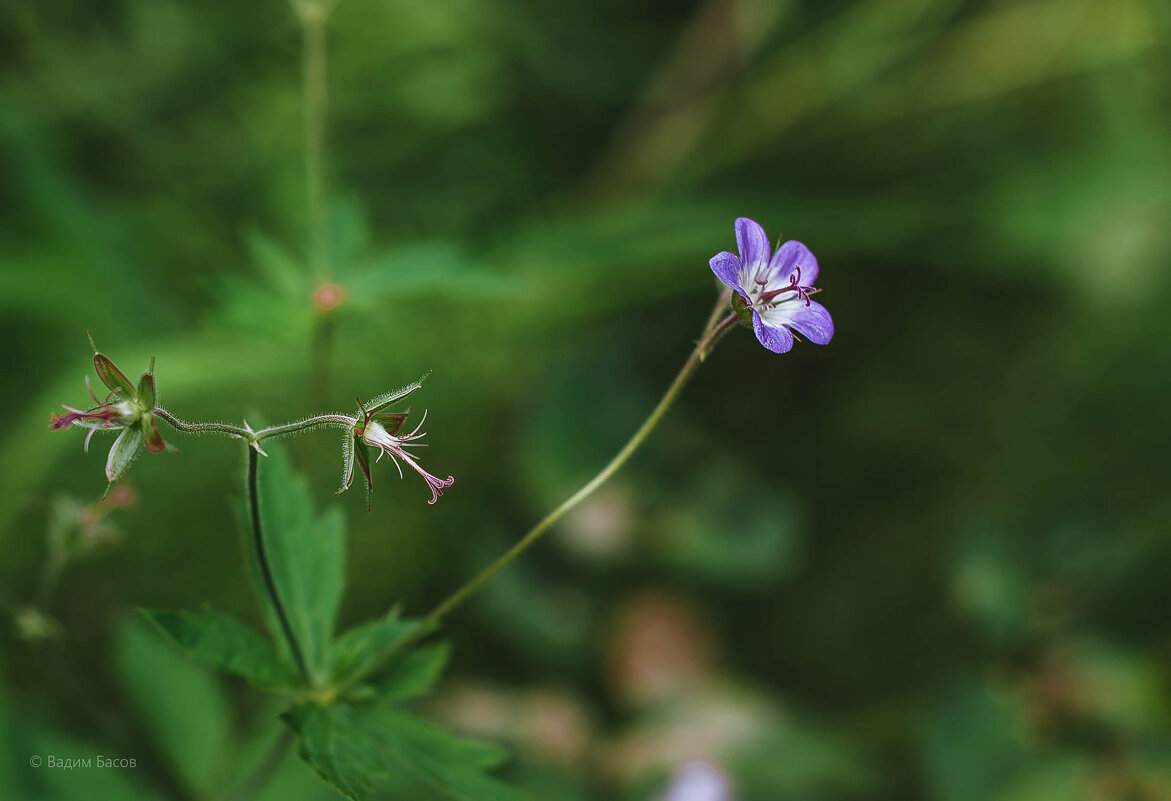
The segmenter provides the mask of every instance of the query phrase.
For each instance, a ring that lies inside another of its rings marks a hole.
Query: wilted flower
[[[750,312],[753,328],[760,343],[775,353],[786,353],[794,346],[791,329],[815,344],[828,344],[834,335],[833,321],[825,307],[811,299],[810,295],[821,291],[813,286],[819,272],[817,260],[802,243],[794,241],[784,242],[773,255],[766,233],[759,224],[749,218],[737,218],[735,227],[739,256],[726,251],[719,253],[710,260],[711,269],[721,281],[737,293],[733,300],[740,308]]]
[[[105,400],[99,400],[92,390],[88,376],[85,380],[87,389],[95,405],[85,410],[63,405],[68,414],[53,414],[50,428],[55,431],[77,426],[90,429],[83,446],[86,451],[95,432],[99,430],[117,430],[121,432],[110,449],[105,468],[106,476],[111,485],[122,475],[144,447],[156,454],[168,448],[152,417],[157,405],[157,398],[153,375],[153,361],[136,386],[105,356],[95,350],[94,362],[96,372],[103,383],[110,391]]]
[[[419,431],[426,418],[426,410],[414,429],[408,434],[399,437],[398,432],[406,421],[410,411],[399,413],[385,413],[380,410],[409,395],[421,386],[423,379],[396,392],[387,394],[364,406],[359,400],[359,414],[354,426],[349,430],[343,448],[343,481],[338,493],[348,490],[352,483],[355,459],[367,482],[368,496],[372,489],[372,475],[370,469],[371,447],[378,451],[377,462],[385,455],[389,456],[402,478],[401,460],[423,477],[432,492],[432,498],[427,502],[434,505],[444,489],[455,483],[452,475],[443,480],[427,472],[406,449],[427,446],[419,441],[426,433]]]

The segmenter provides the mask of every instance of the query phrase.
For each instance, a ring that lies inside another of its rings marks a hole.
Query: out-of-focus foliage
[[[307,267],[298,26],[286,3],[0,3],[0,310],[8,407],[0,443],[0,599],[4,612],[0,706],[0,798],[188,798],[248,781],[277,737],[279,708],[238,680],[216,680],[131,621],[133,607],[198,610],[206,602],[259,632],[232,496],[240,498],[241,452],[232,442],[162,433],[181,449],[132,468],[138,504],[117,514],[118,546],[71,553],[51,593],[41,578],[61,548],[61,496],[86,509],[104,490],[101,456],[81,453],[81,435],[47,432],[49,412],[82,401],[89,328],[119,365],[156,361],[161,404],[186,418],[288,420],[401,385],[428,370],[428,459],[457,480],[433,508],[422,487],[382,470],[372,513],[356,492],[333,500],[341,465],[335,436],[298,439],[289,450],[315,509],[344,509],[349,525],[340,629],[382,616],[398,600],[412,617],[427,610],[601,466],[653,404],[698,334],[715,292],[706,259],[732,244],[732,218],[746,214],[812,248],[838,332],[833,344],[774,358],[744,334],[722,343],[640,455],[597,496],[448,622],[453,668],[418,714],[503,744],[514,754],[500,775],[540,799],[657,799],[689,763],[711,763],[739,799],[1171,799],[1168,599],[1171,352],[1171,226],[1171,9],[1156,0],[702,0],[696,3],[344,0],[328,24],[329,276]],[[337,797],[291,754],[279,763],[261,799]],[[137,757],[135,771],[34,771],[31,755]],[[375,797],[427,799],[430,791],[405,774],[376,785]]]

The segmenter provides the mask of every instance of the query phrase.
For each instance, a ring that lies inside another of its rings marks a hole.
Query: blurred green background
[[[181,417],[280,422],[394,388],[435,370],[415,403],[430,410],[425,466],[457,482],[433,508],[421,483],[379,464],[371,513],[359,489],[334,500],[341,458],[336,434],[315,434],[288,445],[321,507],[340,503],[349,518],[350,580],[343,623],[371,617],[396,602],[420,614],[485,564],[604,463],[652,406],[691,348],[717,290],[706,260],[733,245],[732,219],[744,214],[814,250],[837,339],[776,357],[743,331],[727,338],[632,464],[448,623],[455,665],[425,714],[513,749],[504,778],[550,800],[658,799],[683,765],[700,758],[723,772],[736,799],[1130,800],[1171,798],[1171,467],[1171,283],[1171,6],[1161,0],[709,0],[679,3],[541,0],[345,0],[328,21],[327,246],[341,305],[323,313],[313,303],[322,279],[308,263],[299,21],[286,3],[3,1],[0,43],[0,317],[7,410],[0,440],[0,796],[6,799],[224,799],[277,734],[273,707],[238,681],[211,676],[137,623],[134,607],[195,608],[207,600],[259,626],[234,513],[244,467],[238,445],[166,433],[183,455],[147,456],[130,472],[128,506],[99,509],[106,438],[84,455],[79,432],[49,434],[50,412],[85,400],[89,330],[124,371],[137,375],[155,355],[162,403]],[[290,754],[261,798],[327,799],[334,795]],[[137,757],[135,770],[36,771],[26,764],[30,754]],[[47,591],[61,542],[81,549]],[[378,797],[424,799],[425,791],[389,782]]]

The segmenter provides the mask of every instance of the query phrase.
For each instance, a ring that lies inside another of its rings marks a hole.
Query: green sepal
[[[137,395],[134,385],[106,356],[96,352],[94,356],[94,363],[96,371],[104,385],[125,400],[135,400]]]
[[[354,430],[351,428],[344,433],[342,445],[343,454],[343,467],[342,482],[340,488],[335,492],[335,496],[347,491],[350,487],[352,483],[354,469],[355,451],[355,441]]]
[[[153,417],[150,413],[145,413],[140,423],[146,447],[151,453],[159,453],[167,449],[167,444],[158,429]]]
[[[110,450],[108,456],[105,471],[108,482],[111,486],[123,475],[130,465],[139,454],[144,444],[144,438],[141,429],[137,426],[132,426],[124,429],[115,441]],[[110,486],[107,490],[108,494]]]
[[[143,409],[149,411],[155,409],[157,397],[153,373],[148,371],[144,373],[140,378],[137,390],[137,397]]]
[[[753,326],[752,309],[742,296],[737,292],[732,293],[731,305],[739,320],[742,324],[750,328]]]
[[[427,378],[432,374],[430,370],[416,381],[397,390],[380,395],[364,405],[362,411],[367,414],[372,414],[391,404],[404,399],[419,389]]]
[[[372,473],[370,467],[370,453],[369,448],[364,441],[360,439],[355,439],[355,451],[358,464],[365,478],[367,489],[368,512],[371,507],[371,497],[373,488],[372,479]]]
[[[372,415],[372,419],[378,422],[392,435],[396,434],[408,417],[408,413],[381,413]]]

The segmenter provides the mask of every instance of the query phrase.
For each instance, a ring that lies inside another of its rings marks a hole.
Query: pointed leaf
[[[378,686],[380,700],[400,703],[427,695],[431,692],[443,671],[450,655],[450,645],[441,642],[413,649],[394,662],[386,669],[372,676],[370,682]]]
[[[340,636],[331,646],[331,681],[334,686],[343,685],[363,674],[375,665],[380,655],[414,630],[418,623],[414,620],[401,618],[397,610],[392,610],[383,618],[357,625]]]
[[[154,378],[152,373],[148,371],[144,373],[140,378],[137,391],[137,396],[143,408],[147,410],[153,410],[156,405],[157,398]]]
[[[435,787],[448,797],[460,801],[520,801],[524,795],[485,775],[484,770],[500,763],[505,755],[500,749],[453,735],[433,724],[378,707],[354,708],[340,702],[329,707],[303,706],[291,709],[283,717],[300,735],[300,755],[315,768],[320,775],[352,799],[363,801],[375,777],[387,775],[388,770],[412,773]]]
[[[269,457],[261,460],[259,466],[260,511],[265,544],[274,580],[295,637],[314,678],[321,679],[327,674],[327,648],[332,636],[344,585],[345,542],[344,537],[345,522],[341,509],[335,506],[319,517],[315,517],[307,481],[293,470],[282,447],[266,444]],[[281,643],[284,636],[273,614],[267,616],[274,638]]]
[[[314,768],[321,778],[333,785],[342,793],[355,801],[363,801],[372,787],[372,778],[386,775],[383,756],[379,752],[378,744],[362,731],[355,721],[353,710],[343,706],[322,707],[315,705],[304,705],[291,709],[282,716],[300,735],[299,756]]]
[[[305,264],[289,249],[285,245],[270,237],[257,231],[248,231],[245,236],[245,241],[253,262],[261,274],[267,286],[275,290],[278,295],[305,300],[309,294],[310,280],[310,272]]]
[[[220,770],[230,755],[231,716],[227,700],[214,676],[176,651],[155,629],[136,617],[128,617],[119,629],[117,666],[123,686],[154,747],[187,788],[189,796],[202,798],[210,795]]]
[[[392,759],[450,797],[459,801],[517,801],[526,797],[518,791],[484,774],[485,770],[500,764],[508,756],[502,749],[476,741],[458,737],[431,723],[399,713],[379,710],[368,717],[367,726]]]
[[[107,480],[112,484],[121,477],[139,454],[144,444],[143,434],[137,426],[132,426],[124,429],[116,439],[109,452],[105,469]]]
[[[133,400],[137,395],[133,384],[113,363],[110,359],[100,353],[95,353],[94,358],[95,369],[103,383],[111,390],[126,400]]]
[[[184,611],[142,610],[146,616],[192,657],[208,664],[217,669],[244,677],[257,686],[273,689],[295,689],[299,682],[292,664],[278,656],[270,644],[254,632],[228,615],[208,607],[202,614]]]

